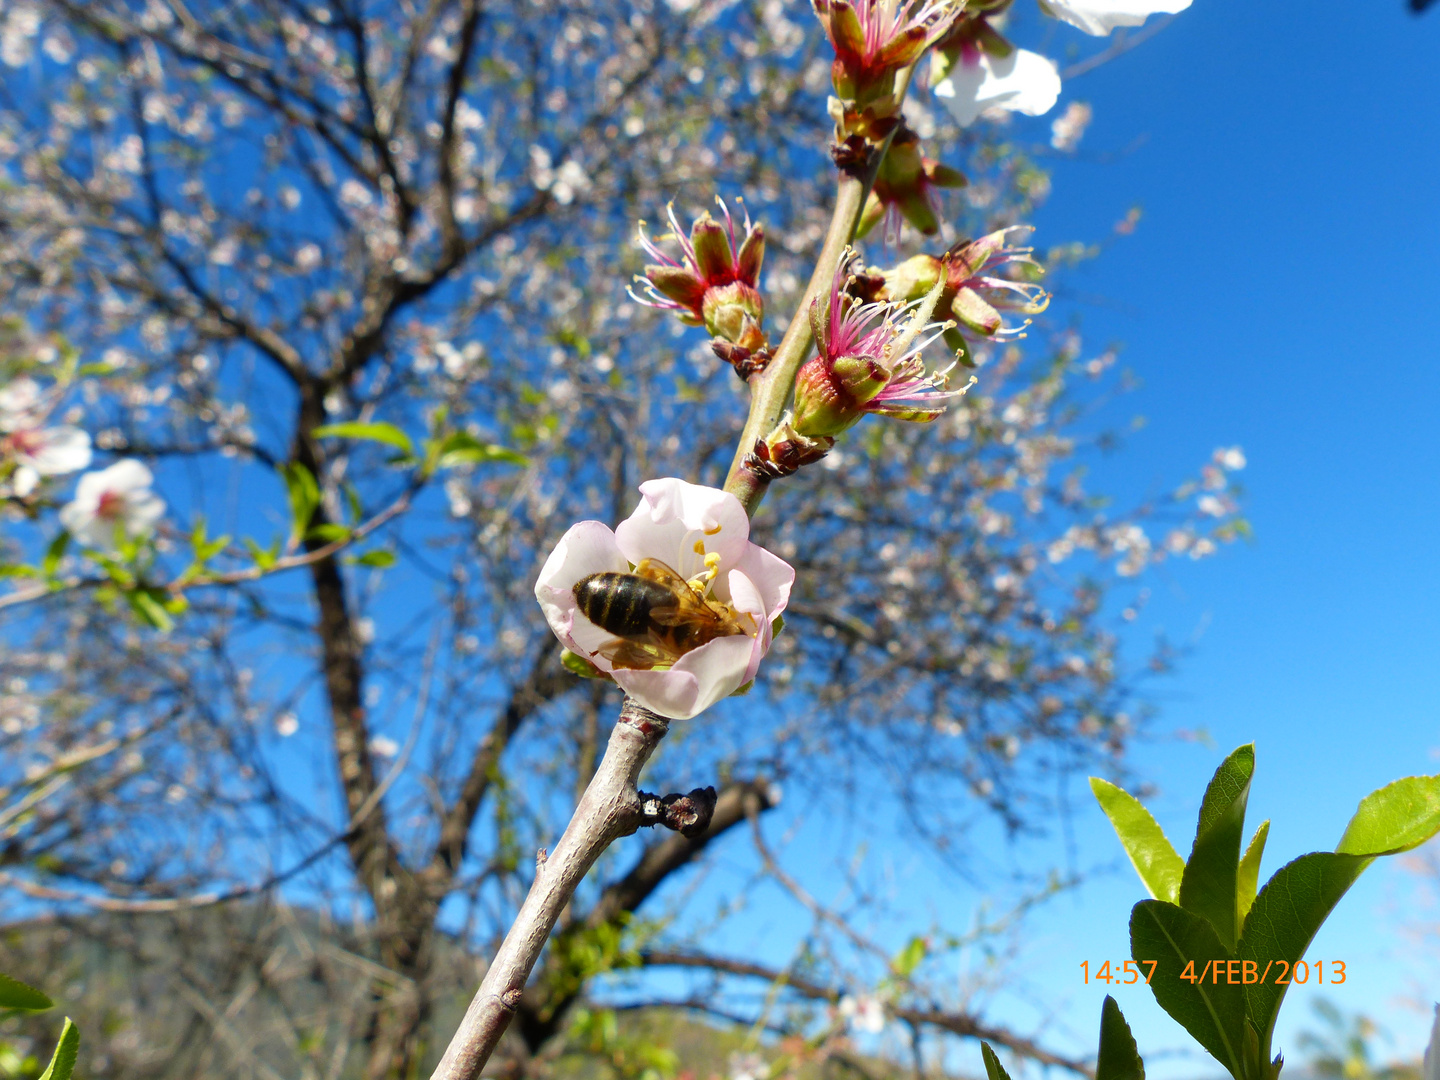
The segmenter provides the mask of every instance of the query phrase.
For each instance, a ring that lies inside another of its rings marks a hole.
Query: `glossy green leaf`
[[[346,422],[316,427],[312,433],[316,438],[335,437],[379,442],[396,448],[408,455],[413,453],[413,444],[409,436],[394,424],[379,422],[372,423]]]
[[[1095,1080],[1144,1080],[1145,1075],[1143,1063],[1131,1030],[1115,1000],[1107,995],[1103,1002],[1099,1045],[1095,1075]]]
[[[1245,813],[1254,766],[1254,744],[1248,744],[1237,749],[1222,762],[1209,783],[1201,807],[1195,840],[1183,874],[1179,894],[1180,907],[1209,920],[1226,950],[1233,950],[1239,931],[1237,916],[1238,877]]]
[[[1117,786],[1097,777],[1090,777],[1090,786],[1100,806],[1110,821],[1145,887],[1154,898],[1174,903],[1178,901],[1184,863],[1151,814],[1138,800]]]
[[[1255,899],[1258,886],[1258,875],[1270,824],[1268,819],[1260,825],[1241,859],[1237,874],[1237,925],[1242,925]]]
[[[987,1042],[982,1041],[981,1046],[983,1059],[988,1080],[1010,1080],[1010,1077],[999,1061],[998,1057]]]
[[[1362,800],[1335,850],[1344,854],[1374,856],[1409,851],[1440,831],[1440,776],[1416,776],[1398,780],[1373,792]]]
[[[1231,959],[1209,921],[1176,905],[1157,900],[1145,900],[1133,907],[1130,923],[1132,957],[1148,972],[1151,960],[1156,961],[1149,984],[1158,1004],[1238,1079],[1242,1077],[1241,1056],[1245,1014],[1244,987],[1229,984],[1224,973],[1217,976],[1216,965]]]
[[[1305,950],[1336,904],[1373,859],[1357,855],[1320,852],[1303,855],[1279,869],[1259,893],[1247,916],[1237,951],[1238,958],[1255,962],[1257,981],[1245,988],[1247,1012],[1261,1038],[1261,1049],[1267,1057],[1274,1026],[1288,983],[1276,984]]]
[[[0,973],[0,1008],[30,1011],[43,1011],[53,1007],[54,1002],[40,991],[20,981]]]
[[[73,1022],[67,1017],[64,1024],[60,1038],[48,1067],[40,1076],[38,1080],[70,1080],[78,1057],[79,1033]]]

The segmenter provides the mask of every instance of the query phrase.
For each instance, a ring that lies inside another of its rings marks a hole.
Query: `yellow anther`
[[[698,540],[693,544],[693,549],[696,554],[703,556],[706,554],[704,542],[702,540]]]
[[[705,569],[689,580],[690,584],[704,592],[718,574],[721,557],[718,553],[712,552],[704,555]],[[697,544],[697,553],[703,552],[703,545]]]
[[[704,530],[705,535],[710,536],[716,535],[720,533],[723,526],[717,523],[713,528]]]

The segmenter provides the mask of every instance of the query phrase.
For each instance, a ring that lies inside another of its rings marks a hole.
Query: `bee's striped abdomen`
[[[654,608],[674,607],[674,597],[665,587],[634,574],[613,572],[591,574],[577,582],[573,590],[579,610],[595,625],[617,636],[639,638],[646,637],[651,627],[650,616]]]

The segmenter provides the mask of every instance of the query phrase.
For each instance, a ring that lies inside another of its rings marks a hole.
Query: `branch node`
[[[523,993],[520,989],[512,987],[508,989],[498,996],[498,1000],[503,1009],[508,1013],[513,1013],[521,999]]]
[[[712,785],[707,787],[694,789],[687,794],[674,793],[663,796],[640,792],[642,818],[641,825],[647,827],[661,825],[688,838],[700,836],[709,828],[718,798],[716,790]]]
[[[536,858],[536,864],[537,872],[544,870],[548,857],[548,850],[544,847],[537,849]]]

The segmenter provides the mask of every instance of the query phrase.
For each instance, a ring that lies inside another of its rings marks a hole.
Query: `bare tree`
[[[570,522],[624,517],[640,480],[670,474],[719,483],[744,422],[743,385],[709,349],[624,294],[644,258],[628,241],[635,219],[738,195],[767,232],[767,303],[793,307],[829,217],[828,55],[815,25],[779,4],[470,2],[389,5],[46,0],[10,42],[22,65],[0,90],[0,288],[15,319],[4,358],[9,376],[38,378],[101,451],[152,462],[169,509],[150,546],[104,566],[51,547],[56,488],[7,495],[13,517],[0,709],[0,872],[9,892],[58,914],[160,912],[167,930],[142,939],[125,919],[73,924],[166,973],[188,1051],[159,1061],[147,1046],[96,1048],[140,1075],[411,1076],[438,1054],[434,1021],[470,992],[456,950],[487,957],[525,894],[535,863],[595,771],[618,692],[570,673],[532,598],[536,568]],[[563,1050],[595,1041],[575,1017],[598,979],[620,970],[685,969],[713,979],[679,1000],[643,978],[626,984],[630,1005],[675,1004],[796,1034],[829,1017],[817,1054],[844,1050],[842,1003],[886,983],[890,1015],[937,1038],[977,1036],[1079,1071],[1030,1034],[999,1030],[925,978],[964,936],[935,934],[904,962],[861,930],[862,904],[834,910],[814,900],[765,835],[780,792],[821,814],[892,799],[918,841],[958,873],[975,872],[966,823],[994,813],[1014,832],[1043,826],[1058,779],[1079,767],[1114,768],[1140,715],[1102,605],[1107,580],[1170,554],[1204,555],[1236,530],[1223,455],[1177,496],[1107,517],[1081,483],[1114,353],[1091,354],[1063,327],[1019,345],[977,345],[978,387],[934,426],[866,426],[770,498],[753,533],[801,571],[784,634],[751,694],[676,727],[653,766],[659,791],[718,790],[708,829],[621,846],[576,895],[521,1001],[499,1075],[542,1076]],[[705,905],[674,899],[709,852],[749,835],[759,869],[814,921],[790,965],[704,949],[716,903],[755,884],[705,878]],[[944,241],[1013,224],[1047,187],[1034,160],[935,116],[920,103],[910,121],[970,171],[973,185]],[[290,1058],[233,1052],[250,986],[264,989]],[[187,926],[217,904],[254,924],[201,964],[188,959]]]

